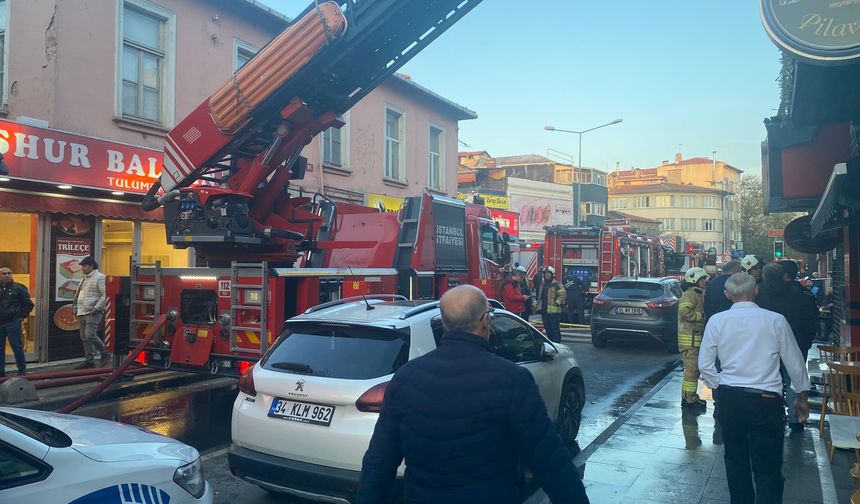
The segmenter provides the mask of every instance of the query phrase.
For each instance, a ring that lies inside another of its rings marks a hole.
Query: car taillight
[[[237,366],[240,375],[244,375],[244,374],[247,370],[253,366],[253,362],[247,361],[238,361]]]
[[[250,366],[242,375],[239,381],[239,390],[244,393],[251,396],[256,396],[257,393],[255,387],[253,376],[253,366]]]
[[[596,306],[607,307],[611,305],[612,301],[598,296],[593,299],[592,303]]]
[[[135,363],[136,362],[141,365],[145,366],[147,365],[149,360],[148,355],[147,353],[142,351],[138,355],[135,359]]]
[[[379,412],[381,409],[386,389],[390,382],[383,382],[374,386],[361,395],[355,404],[358,410],[364,412]]]
[[[646,303],[646,306],[651,309],[661,309],[668,308],[674,306],[677,302],[677,300],[670,300],[666,301],[655,301]]]

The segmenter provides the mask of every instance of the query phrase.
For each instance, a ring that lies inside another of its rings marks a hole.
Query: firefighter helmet
[[[556,272],[555,268],[551,266],[547,266],[544,270],[550,272],[554,277],[556,273]]]
[[[742,258],[741,263],[741,267],[744,272],[748,272],[752,269],[757,267],[761,268],[762,266],[761,261],[754,255],[747,255]]]
[[[517,272],[521,273],[525,275],[527,272],[526,268],[521,265],[519,266],[517,266],[514,271]]]
[[[686,282],[694,285],[698,283],[700,279],[706,278],[710,275],[702,268],[698,267],[694,267],[687,270],[684,276]]]

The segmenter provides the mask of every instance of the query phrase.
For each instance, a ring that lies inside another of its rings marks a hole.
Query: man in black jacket
[[[722,274],[709,282],[704,297],[704,312],[706,321],[712,316],[720,312],[730,309],[733,303],[725,296],[725,286],[727,279],[740,270],[740,262],[733,260],[724,264],[722,270]]]
[[[449,504],[469,503],[518,504],[524,499],[521,462],[530,469],[553,503],[588,503],[584,487],[548,413],[533,378],[528,370],[491,353],[488,340],[490,331],[492,311],[483,292],[472,286],[461,286],[448,291],[441,299],[442,320],[446,331],[439,348],[402,366],[390,382],[368,451],[365,455],[355,504],[376,504],[386,502],[399,465],[405,459],[404,493],[406,503]]]
[[[816,333],[818,321],[818,312],[814,297],[793,280],[787,281],[783,266],[777,263],[770,263],[763,267],[763,281],[759,288],[755,301],[760,307],[784,315],[793,333],[795,339],[805,361]],[[790,411],[788,416],[789,426],[795,433],[804,430],[804,425],[799,422],[797,415]],[[782,368],[787,404],[792,404],[796,396],[790,386],[790,381]]]
[[[26,363],[22,337],[22,321],[27,317],[34,306],[27,289],[24,285],[14,282],[12,278],[12,270],[7,267],[0,267],[0,348],[5,352],[7,337],[13,350],[18,371],[18,376],[26,375]],[[5,362],[0,362],[0,377],[5,377]]]

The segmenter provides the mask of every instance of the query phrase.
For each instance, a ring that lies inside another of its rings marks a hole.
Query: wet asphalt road
[[[220,379],[217,384],[199,385],[91,405],[77,413],[116,420],[137,425],[181,440],[194,446],[203,453],[205,475],[215,490],[215,503],[234,504],[307,503],[302,500],[280,495],[274,495],[234,477],[229,472],[226,456],[226,447],[230,444],[229,426],[232,403],[236,393],[235,383]],[[677,363],[678,355],[667,354],[659,345],[635,344],[616,344],[597,350],[586,339],[565,337],[565,343],[572,347],[583,371],[586,385],[586,402],[583,412],[583,422],[579,437],[579,444],[584,451],[622,415],[657,383]]]

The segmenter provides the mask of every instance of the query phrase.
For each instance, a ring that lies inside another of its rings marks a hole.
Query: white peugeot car
[[[443,333],[438,301],[385,301],[368,296],[367,300],[343,300],[321,305],[287,321],[283,332],[263,358],[242,376],[232,415],[232,444],[228,457],[232,474],[269,491],[284,493],[322,502],[349,503],[354,497],[364,456],[377,420],[387,385],[400,365],[435,349]],[[572,446],[578,433],[585,396],[582,374],[571,350],[564,345],[553,343],[526,321],[504,310],[495,309],[490,344],[498,354],[529,369],[537,384],[551,416],[555,418],[561,437]]]
[[[104,420],[32,410],[0,407],[0,502],[41,504],[54,503],[84,504],[93,503],[209,504],[213,503],[213,491],[203,476],[199,454],[196,449],[173,439],[132,426]]]

